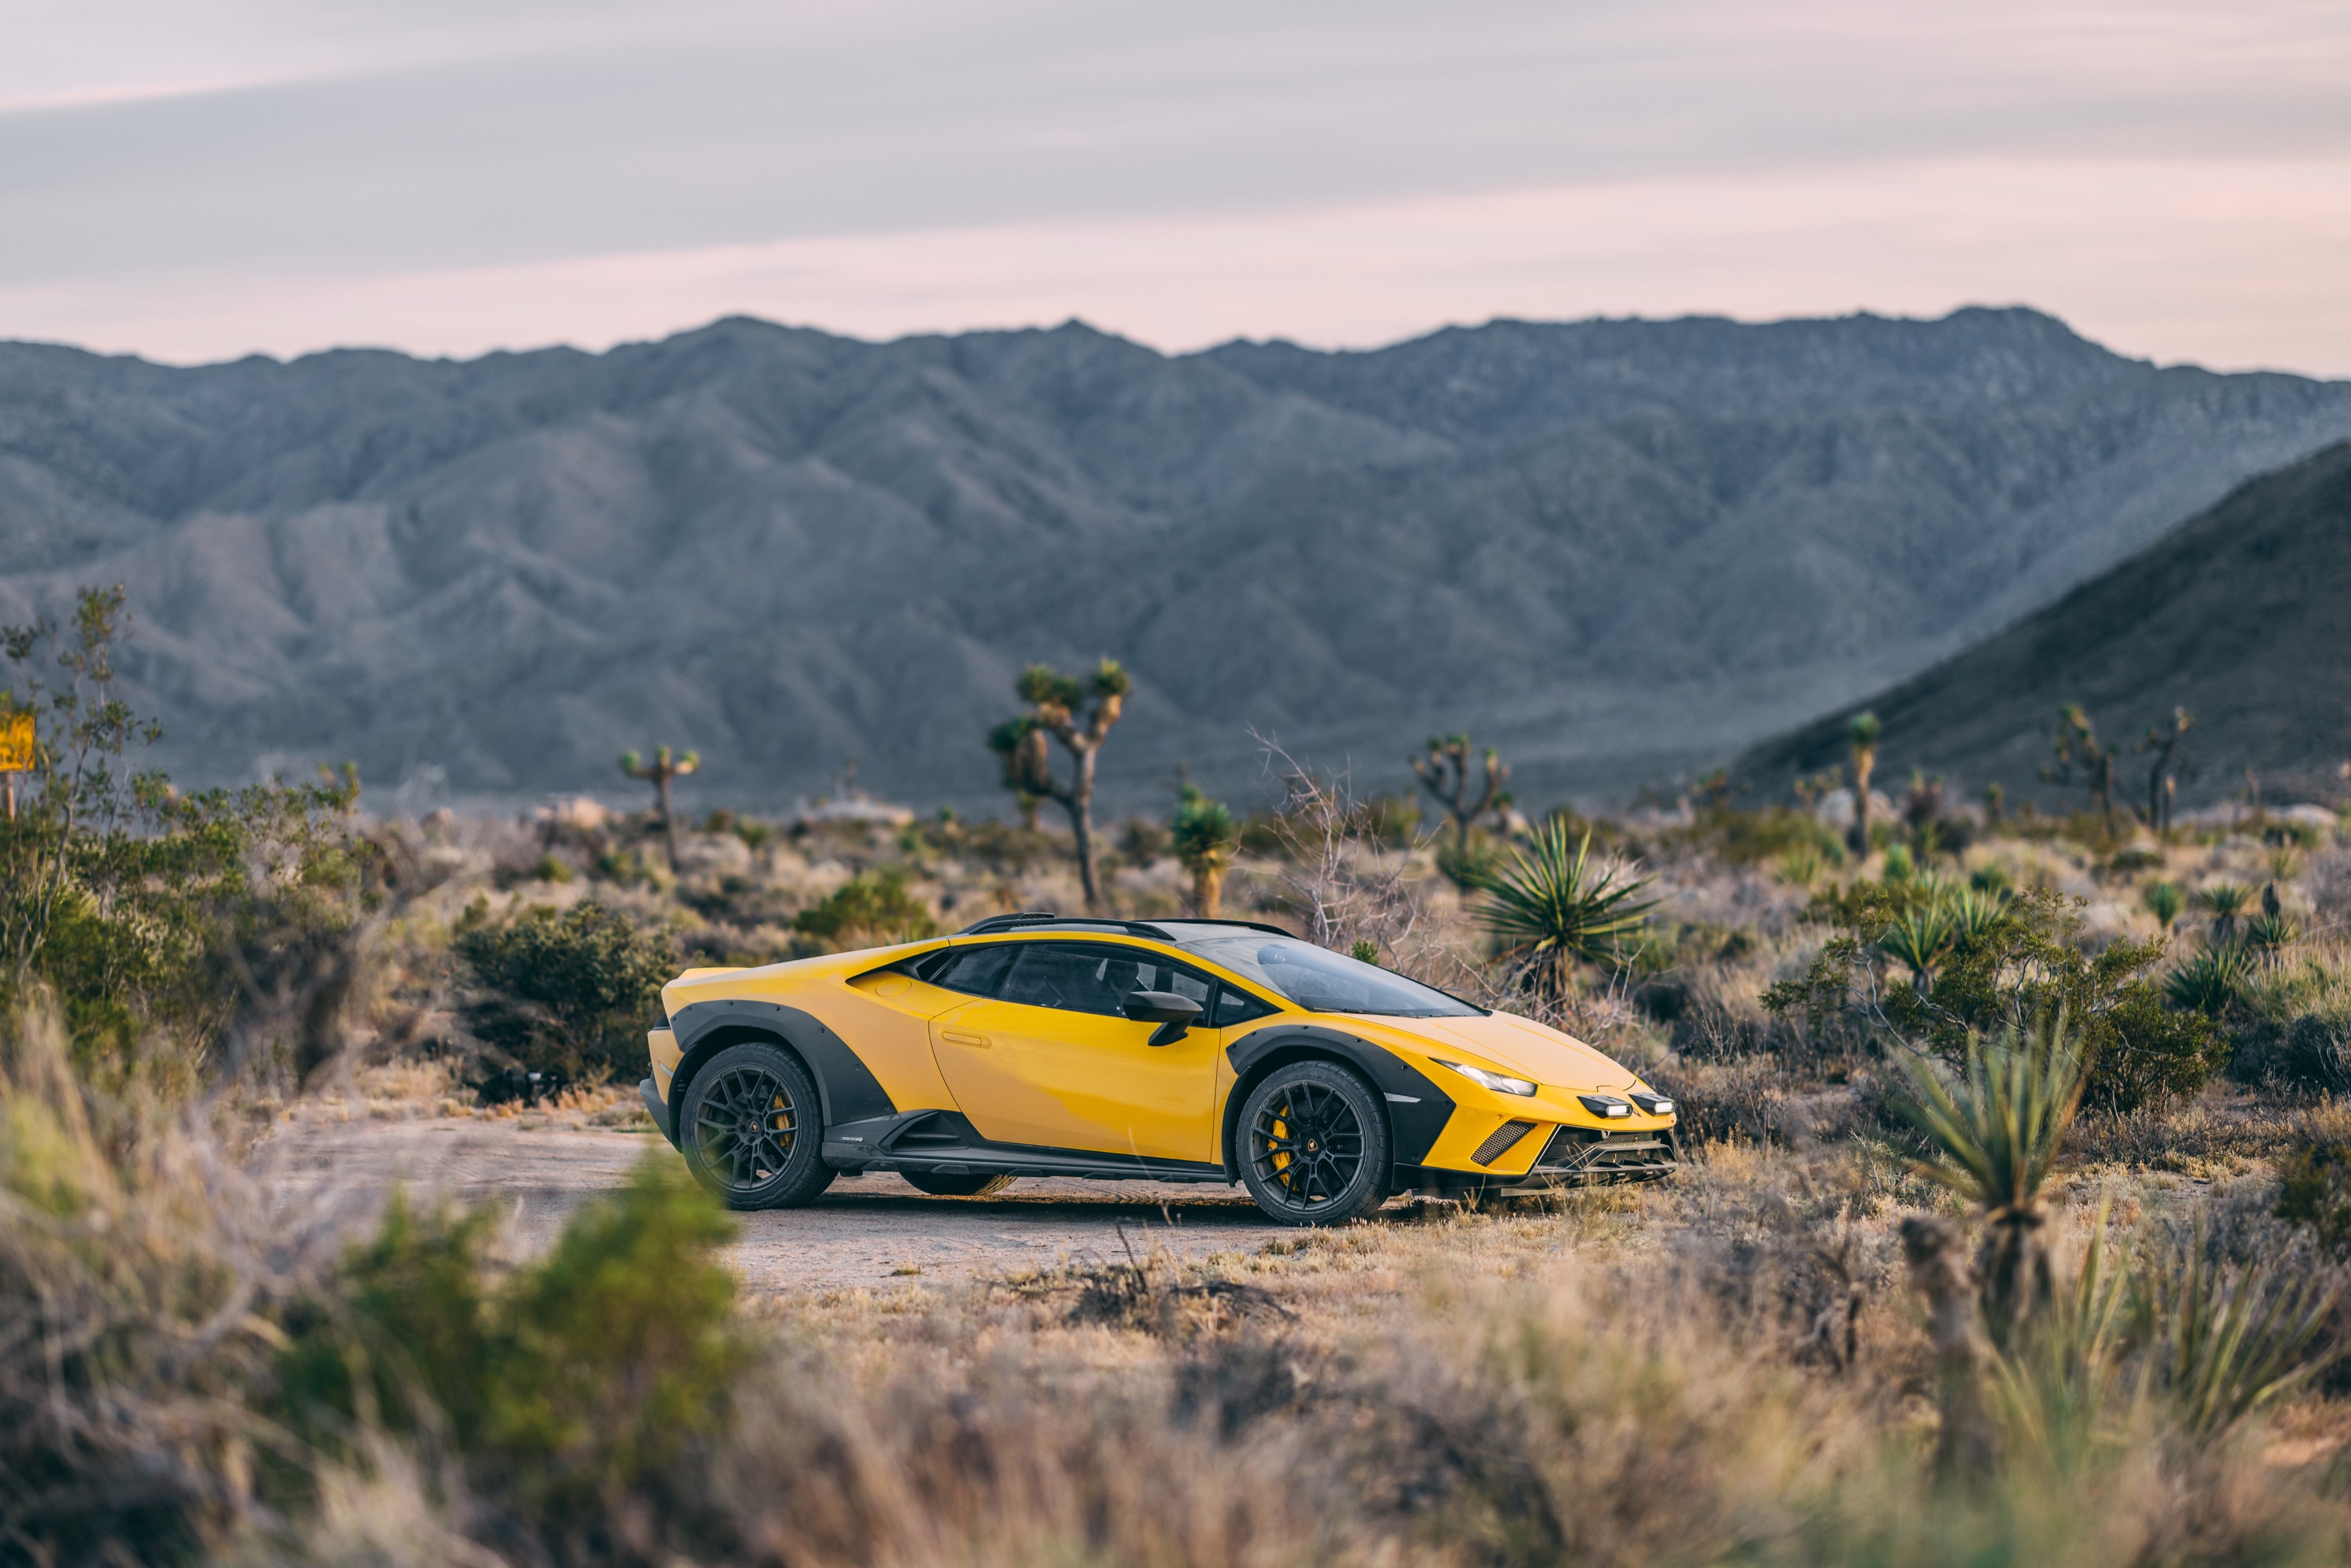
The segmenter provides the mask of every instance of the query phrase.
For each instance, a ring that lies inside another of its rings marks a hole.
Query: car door
[[[1124,1018],[1123,998],[1136,989],[1168,989],[1210,1007],[1215,980],[1144,948],[1103,943],[1024,942],[991,998],[972,1001],[933,1020],[934,1049],[943,1076],[961,1109],[983,1135],[992,1142],[1200,1162],[1215,1157],[1211,1110],[1222,1031],[1204,1026],[1163,1047],[1147,1043],[1158,1026]]]

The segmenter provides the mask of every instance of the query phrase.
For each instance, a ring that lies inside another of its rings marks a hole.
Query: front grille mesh
[[[1479,1166],[1489,1166],[1511,1149],[1533,1129],[1535,1124],[1531,1121],[1513,1120],[1504,1124],[1485,1140],[1472,1155],[1473,1161]]]
[[[1586,1179],[1641,1178],[1667,1175],[1678,1168],[1678,1160],[1669,1133],[1561,1126],[1536,1160],[1536,1173],[1554,1172]]]

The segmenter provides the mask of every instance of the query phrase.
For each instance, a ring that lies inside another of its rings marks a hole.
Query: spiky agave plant
[[[2306,1270],[2284,1275],[2264,1261],[2242,1270],[2224,1269],[2211,1260],[2200,1221],[2192,1237],[2156,1266],[2139,1304],[2140,1320],[2152,1333],[2155,1371],[2183,1427],[2195,1437],[2212,1437],[2314,1376],[2339,1354],[2320,1351],[2316,1343],[2335,1307],[2337,1293],[2321,1276]]]
[[[2253,901],[2253,891],[2248,884],[2224,881],[2210,884],[2197,892],[2197,901],[2213,916],[2210,938],[2216,946],[2232,941],[2236,936],[2239,920]]]
[[[1953,946],[1962,946],[1980,940],[2005,913],[2005,904],[1998,894],[1970,887],[1954,890],[1943,903],[1942,907],[1953,928]]]
[[[2208,948],[2186,959],[2163,978],[2165,998],[2176,1008],[2217,1017],[2240,997],[2253,976],[2255,965],[2244,947],[2233,943]]]
[[[1935,971],[1952,946],[1956,934],[1953,920],[1940,902],[1916,906],[1896,917],[1875,944],[1880,951],[1901,962],[1911,970],[1913,988],[1922,998],[1931,989]]]
[[[2010,1352],[1993,1361],[1993,1385],[1998,1406],[2012,1436],[2026,1447],[2039,1464],[2062,1471],[2073,1471],[2093,1454],[2101,1417],[2107,1407],[2131,1341],[2131,1281],[2108,1247],[2109,1203],[2101,1202],[2077,1269],[2068,1285],[2053,1292],[2046,1314],[2031,1324]]]
[[[1481,898],[1474,918],[1505,943],[1501,959],[1525,972],[1537,989],[1554,998],[1572,992],[1576,962],[1611,962],[1640,936],[1658,900],[1637,898],[1653,879],[1631,874],[1622,865],[1592,862],[1590,830],[1571,848],[1567,823],[1554,818],[1537,829],[1531,843],[1480,877]]]
[[[2145,904],[2157,919],[2161,929],[2167,933],[2171,931],[2184,906],[2180,891],[2176,883],[2168,881],[2159,881],[2148,886],[2144,893]]]
[[[2079,1107],[2085,1078],[2085,1062],[2061,1012],[2032,1030],[1971,1042],[1962,1071],[1954,1077],[1924,1057],[1899,1061],[1910,1092],[1904,1109],[1944,1157],[1928,1173],[1975,1201],[1988,1227],[1977,1259],[1984,1320],[1995,1345],[2005,1353],[2015,1342],[2019,1325],[2047,1307],[2053,1289],[2043,1229],[2043,1189],[2058,1164],[2062,1142]]]

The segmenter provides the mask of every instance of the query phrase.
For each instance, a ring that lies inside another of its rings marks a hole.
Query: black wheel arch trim
[[[691,1004],[672,1015],[668,1023],[683,1052],[671,1082],[669,1127],[678,1126],[678,1112],[703,1064],[719,1051],[742,1040],[766,1039],[789,1046],[799,1058],[818,1084],[823,1125],[894,1114],[896,1108],[870,1070],[841,1037],[810,1013],[780,1004],[724,998]]]
[[[1251,1033],[1227,1049],[1237,1080],[1224,1109],[1221,1145],[1226,1167],[1234,1181],[1239,1179],[1238,1123],[1242,1103],[1264,1072],[1295,1059],[1336,1060],[1357,1069],[1383,1093],[1391,1132],[1391,1160],[1395,1166],[1419,1166],[1454,1113],[1455,1103],[1437,1084],[1389,1050],[1344,1031],[1322,1026],[1278,1025]]]

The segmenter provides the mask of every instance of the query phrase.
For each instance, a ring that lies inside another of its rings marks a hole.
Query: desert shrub
[[[30,706],[37,724],[34,767],[19,782],[17,811],[0,821],[0,1004],[17,1006],[37,988],[57,1001],[84,1066],[108,1072],[167,1066],[185,1082],[201,1071],[256,979],[255,961],[330,945],[355,922],[373,847],[350,823],[360,786],[353,769],[310,783],[179,793],[161,773],[139,771],[136,758],[162,730],[131,708],[119,691],[113,662],[129,638],[126,601],[120,589],[83,591],[68,628],[41,621],[0,633],[10,673],[0,708]]]
[[[2112,1113],[2195,1092],[2226,1055],[2226,1038],[2205,1013],[2169,1007],[2149,974],[2165,952],[2163,940],[2115,942],[2094,955],[2086,951],[2080,901],[2044,888],[2027,889],[2003,900],[1955,888],[1937,876],[1897,882],[1865,882],[1816,897],[1808,914],[1833,932],[1803,977],[1773,984],[1763,995],[1766,1009],[1783,1017],[1803,1014],[1815,1027],[1838,1016],[1878,1028],[1953,1061],[1984,1035],[2027,1028],[2063,1012],[2088,1064],[2085,1104]]]
[[[17,1013],[0,1044],[0,1562],[168,1563],[190,1560],[248,1513],[256,1429],[244,1396],[267,1354],[256,1310],[266,1310],[276,1262],[286,1257],[261,1223],[267,1212],[174,1115],[148,1095],[96,1092],[76,1079],[61,1019],[47,1002]]]
[[[1701,812],[1687,833],[1692,843],[1709,850],[1718,859],[1733,865],[1753,865],[1773,861],[1809,860],[1819,866],[1841,865],[1847,857],[1843,837],[1810,813],[1780,806],[1755,810],[1718,810]]]
[[[794,929],[842,947],[879,945],[916,940],[938,934],[938,922],[927,904],[907,887],[904,871],[894,866],[855,875],[822,901],[794,917]]]
[[[479,924],[459,932],[452,945],[476,983],[464,1008],[467,1024],[476,1038],[526,1070],[559,1071],[573,1080],[597,1079],[635,1069],[645,1051],[643,1037],[662,986],[675,976],[679,965],[667,939],[642,932],[626,915],[592,899],[562,913],[536,905],[507,924]]]
[[[2249,1083],[2269,1084],[2305,1093],[2351,1093],[2351,967],[2338,950],[2304,954],[2298,961],[2243,966],[2214,1010],[2231,1029],[2235,1042],[2231,1074]]]
[[[1117,850],[1122,861],[1138,870],[1147,871],[1170,852],[1171,841],[1167,828],[1155,820],[1137,815],[1130,817],[1122,828],[1117,841]]]
[[[1040,828],[990,819],[971,823],[961,838],[959,849],[976,862],[1002,875],[1019,876],[1054,854],[1057,841]]]
[[[1786,1145],[1799,1141],[1812,1130],[1813,1118],[1791,1094],[1789,1081],[1773,1061],[1752,1059],[1715,1063],[1685,1062],[1650,1067],[1644,1075],[1652,1087],[1676,1100],[1680,1136],[1692,1152],[1708,1143],[1729,1139],[1758,1145]]]
[[[272,1413],[324,1453],[364,1463],[364,1436],[386,1433],[461,1468],[466,1490],[486,1511],[484,1534],[520,1536],[538,1555],[603,1561],[624,1529],[611,1516],[627,1505],[646,1506],[645,1483],[727,1418],[728,1395],[752,1354],[733,1321],[733,1278],[715,1251],[733,1232],[729,1220],[672,1161],[646,1160],[618,1192],[575,1213],[548,1256],[499,1279],[486,1258],[491,1212],[417,1211],[396,1198],[376,1235],[353,1249],[320,1288],[289,1311],[275,1373]]]
[[[2294,1130],[2279,1158],[2281,1183],[2275,1210],[2280,1217],[2309,1226],[2324,1246],[2338,1256],[2351,1254],[2351,1110],[2330,1105],[2307,1115]]]

